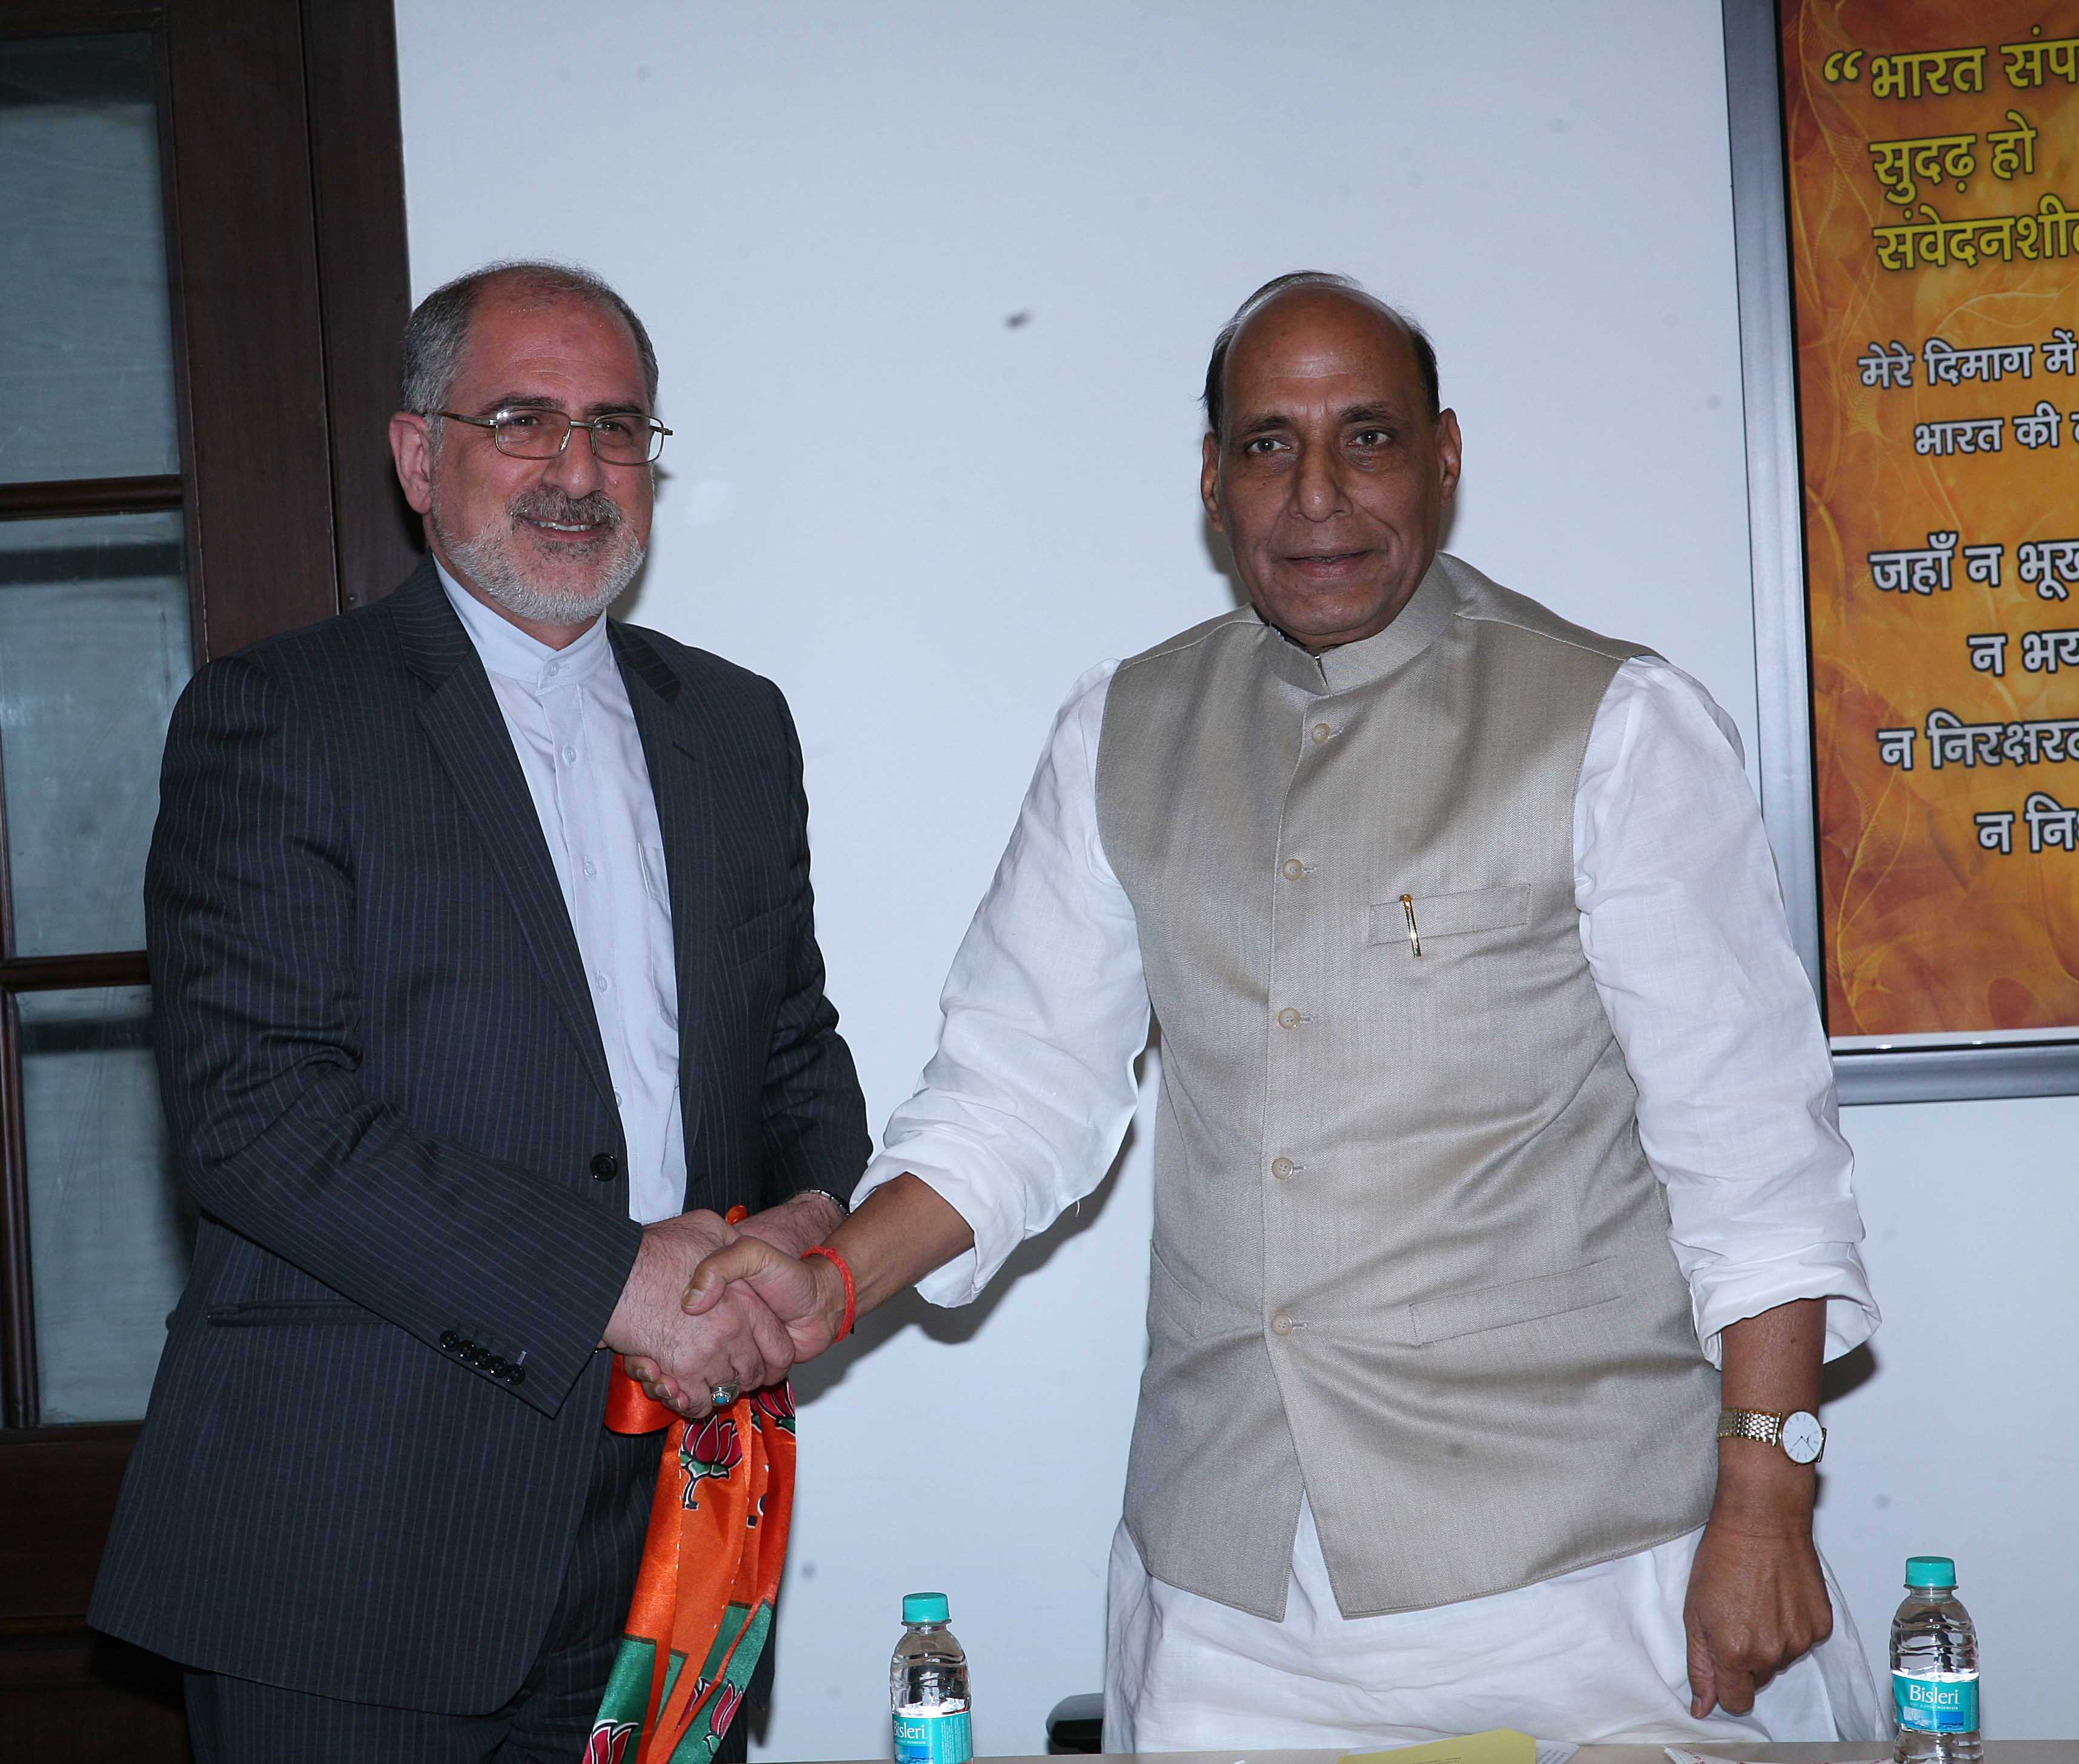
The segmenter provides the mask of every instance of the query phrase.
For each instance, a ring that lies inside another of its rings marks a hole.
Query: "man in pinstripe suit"
[[[632,1590],[662,1436],[613,1436],[600,1425],[612,1348],[643,1356],[686,1390],[723,1397],[784,1371],[787,1337],[748,1291],[724,1318],[687,1319],[677,1300],[692,1266],[734,1234],[720,1215],[744,1205],[749,1231],[796,1253],[831,1229],[868,1152],[860,1091],[823,985],[813,926],[799,747],[779,691],[727,662],[604,617],[641,563],[651,512],[656,362],[639,319],[595,278],[549,265],[495,265],[429,295],[407,329],[405,400],[391,434],[405,493],[426,519],[432,556],[390,599],[206,667],[174,716],[146,892],[164,1094],[177,1155],[203,1208],[193,1276],[178,1307],[102,1570],[92,1621],[183,1663],[198,1758],[210,1761],[574,1759],[582,1753]]]

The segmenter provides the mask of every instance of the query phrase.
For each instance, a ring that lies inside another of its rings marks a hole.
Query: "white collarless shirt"
[[[625,681],[615,661],[604,615],[562,650],[542,643],[462,588],[442,566],[439,579],[485,667],[528,786],[571,924],[592,999],[625,1139],[630,1218],[646,1224],[683,1211],[687,1167],[680,1100],[678,1004],[666,859],[651,783]]]

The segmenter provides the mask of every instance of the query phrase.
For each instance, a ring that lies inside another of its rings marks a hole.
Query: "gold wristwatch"
[[[1770,1411],[1728,1409],[1721,1411],[1715,1432],[1717,1439],[1746,1438],[1765,1444],[1778,1445],[1793,1462],[1801,1465],[1816,1464],[1823,1453],[1827,1432],[1813,1414],[1799,1410],[1785,1415]]]

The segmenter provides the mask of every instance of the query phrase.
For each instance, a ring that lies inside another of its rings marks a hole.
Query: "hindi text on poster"
[[[1815,793],[1829,1030],[1849,1045],[1932,1037],[1994,1040],[2079,1029],[2079,0],[1783,0],[1780,15],[1813,665]]]

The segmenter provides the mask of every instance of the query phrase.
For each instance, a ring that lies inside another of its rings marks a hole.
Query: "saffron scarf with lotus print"
[[[788,1539],[796,1468],[795,1411],[789,1386],[784,1383],[746,1394],[699,1423],[682,1420],[645,1395],[616,1359],[604,1423],[613,1432],[638,1434],[668,1428],[635,1592],[625,1632],[588,1746],[585,1764],[709,1764],[733,1719],[769,1635]]]

